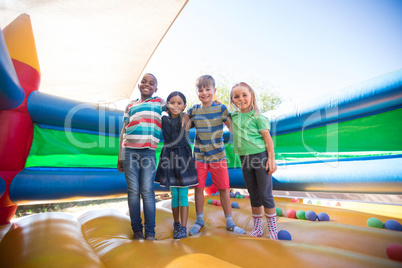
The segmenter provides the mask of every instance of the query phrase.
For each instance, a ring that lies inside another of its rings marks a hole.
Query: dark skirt
[[[171,186],[176,187],[189,187],[198,185],[198,179],[194,161],[194,159],[192,156],[191,147],[187,144],[186,146],[176,147],[163,147],[161,152],[157,169],[155,177],[155,181],[168,188]]]

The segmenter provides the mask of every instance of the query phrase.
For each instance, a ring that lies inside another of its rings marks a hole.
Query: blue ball
[[[307,220],[314,221],[316,220],[317,216],[315,212],[311,210],[307,210],[309,211],[306,211],[305,216]]]
[[[317,216],[318,220],[321,221],[330,221],[330,217],[324,212],[320,212]]]
[[[237,191],[235,194],[236,195],[241,195],[241,193]]]
[[[291,241],[292,240],[291,236],[289,232],[285,230],[280,230],[278,233],[278,239],[281,240],[287,240]]]
[[[235,209],[239,208],[239,204],[236,202],[232,202],[231,207],[233,208],[237,208]]]
[[[401,223],[397,222],[399,221],[393,220],[389,220],[385,221],[384,225],[385,229],[387,229],[397,231],[402,231],[402,227]]]
[[[230,193],[230,198],[235,198],[235,194],[234,193]]]

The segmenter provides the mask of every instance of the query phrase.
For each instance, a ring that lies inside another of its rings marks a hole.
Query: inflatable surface
[[[77,219],[62,213],[44,213],[12,221],[17,205],[34,202],[60,202],[64,200],[113,197],[127,193],[124,175],[116,170],[119,136],[122,125],[122,112],[91,102],[82,102],[95,95],[92,90],[106,86],[98,96],[115,96],[115,88],[122,88],[118,95],[126,95],[139,76],[156,47],[187,1],[156,1],[169,6],[169,13],[164,5],[142,5],[143,1],[123,1],[146,9],[143,14],[159,30],[147,38],[137,38],[137,33],[132,33],[127,40],[140,40],[144,42],[136,45],[143,53],[131,52],[130,58],[118,49],[98,56],[117,54],[122,66],[110,65],[110,70],[131,67],[133,58],[137,60],[130,72],[104,73],[105,68],[99,64],[103,57],[83,63],[80,55],[70,51],[60,52],[62,38],[50,29],[60,30],[60,25],[49,23],[47,17],[58,20],[54,13],[63,9],[72,21],[82,16],[72,16],[77,9],[58,1],[46,1],[46,5],[29,5],[30,1],[20,1],[14,5],[8,4],[0,11],[0,15],[9,15],[18,12],[32,12],[37,25],[33,28],[30,15],[22,14],[1,31],[0,38],[0,162],[0,264],[6,267],[43,267],[57,265],[63,267],[124,267],[133,265],[179,267],[191,265],[195,267],[246,267],[271,265],[305,267],[399,267],[402,254],[402,239],[400,231],[381,228],[368,227],[368,222],[379,227],[387,222],[399,228],[402,217],[400,205],[346,203],[339,207],[318,206],[291,202],[287,199],[276,198],[276,205],[284,212],[302,210],[310,216],[325,211],[331,221],[309,221],[287,217],[278,217],[278,226],[285,240],[279,241],[234,234],[226,232],[221,208],[205,204],[206,225],[198,236],[177,240],[172,240],[172,217],[168,201],[160,204],[157,213],[157,241],[133,241],[128,216],[112,210],[89,211]],[[402,70],[397,70],[339,91],[335,94],[271,117],[271,133],[275,144],[278,169],[273,178],[274,190],[321,192],[402,195],[402,124]],[[229,132],[224,132],[231,188],[245,188],[239,158],[232,151],[233,138]],[[251,232],[252,222],[248,200],[235,199],[241,207],[233,210],[234,223]],[[110,11],[102,6],[94,14],[91,21],[110,29],[98,21]],[[113,46],[108,42],[112,35],[91,44],[104,49]],[[195,220],[194,206],[190,204],[189,227]],[[44,57],[44,69],[40,68],[37,48]],[[72,1],[78,4],[95,6],[95,1]],[[55,51],[65,59],[54,62],[55,57],[49,56]],[[98,82],[93,75],[112,79]],[[130,20],[126,34],[130,34],[134,22]],[[68,94],[53,94],[52,87]],[[67,99],[70,93],[81,97]],[[64,71],[69,69],[73,70],[70,77]],[[157,149],[157,155],[163,145],[162,140]],[[137,30],[143,29],[144,25],[135,25]],[[67,32],[74,35],[74,27]],[[38,89],[42,78],[45,83]],[[193,140],[195,132],[189,133]],[[151,9],[154,16],[148,16]]]
[[[371,227],[367,227],[367,220],[375,216],[381,223],[390,220],[402,221],[402,210],[393,206],[382,205],[382,211],[388,211],[389,216],[379,215],[370,211],[370,205],[366,204],[366,212],[360,212],[337,206],[312,205],[292,202],[285,198],[276,198],[276,205],[285,213],[290,209],[296,210],[313,211],[317,214],[325,212],[329,217],[330,221],[306,220],[278,216],[278,232],[288,231],[292,240],[270,240],[267,236],[267,226],[264,218],[264,237],[257,238],[246,235],[237,235],[226,231],[222,207],[207,204],[208,199],[220,199],[216,196],[208,196],[206,200],[204,213],[206,225],[202,228],[199,235],[179,240],[173,240],[173,220],[169,200],[157,203],[156,235],[157,241],[145,241],[133,240],[129,217],[116,210],[108,209],[94,210],[85,213],[76,219],[69,215],[61,213],[46,213],[29,216],[9,225],[1,226],[3,237],[0,243],[0,261],[4,267],[46,267],[54,265],[58,267],[194,267],[259,267],[269,265],[280,267],[400,267],[400,262],[388,258],[387,251],[402,242],[402,232]],[[233,209],[233,218],[236,224],[249,232],[254,228],[248,199],[232,198],[230,201],[239,203],[239,209]],[[196,221],[194,204],[190,201],[189,227]],[[373,211],[379,209],[372,205]]]

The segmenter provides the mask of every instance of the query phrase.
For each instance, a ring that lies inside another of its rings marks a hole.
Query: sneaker
[[[177,239],[180,231],[180,226],[181,228],[180,222],[176,223],[173,224],[174,228],[174,232],[173,237],[175,239]]]
[[[187,238],[187,228],[182,226],[183,227],[180,227],[179,233],[177,237],[177,239]]]
[[[144,239],[143,232],[141,231],[136,231],[135,233],[134,231],[133,239],[136,240],[142,240]]]
[[[155,235],[150,234],[146,234],[145,236],[145,240],[158,240],[153,236]]]

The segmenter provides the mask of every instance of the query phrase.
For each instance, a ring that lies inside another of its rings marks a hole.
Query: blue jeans
[[[123,165],[128,191],[128,205],[131,222],[131,226],[134,232],[143,230],[141,215],[140,200],[141,195],[143,202],[144,220],[145,230],[145,234],[150,234],[155,235],[155,226],[156,206],[154,190],[154,175],[156,167],[156,155],[154,150],[148,149],[136,149],[124,148],[124,154]]]

